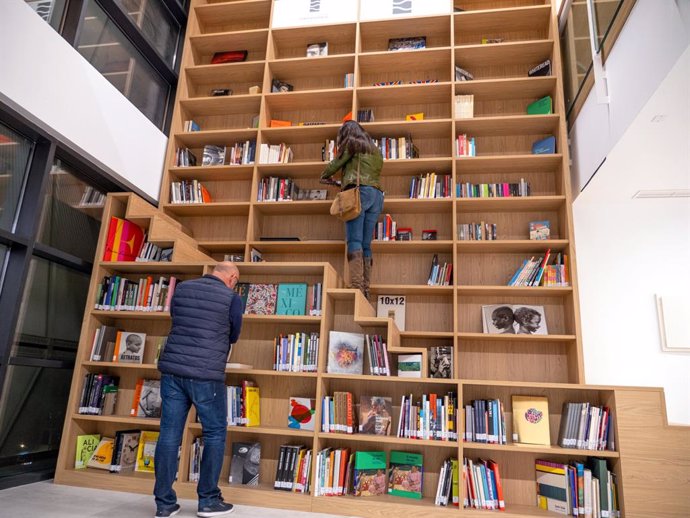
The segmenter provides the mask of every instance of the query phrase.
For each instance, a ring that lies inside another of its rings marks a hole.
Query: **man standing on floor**
[[[176,288],[171,303],[172,328],[158,364],[161,375],[162,412],[159,437],[155,453],[155,479],[154,495],[157,508],[156,517],[169,517],[178,514],[180,510],[173,484],[178,468],[178,453],[189,409],[193,404],[202,426],[204,447],[197,490],[199,499],[197,517],[206,518],[227,515],[233,511],[233,505],[223,501],[218,483],[224,457],[227,425],[227,400],[225,382],[225,367],[231,346],[239,338],[244,310],[241,297],[233,290],[240,278],[238,268],[231,262],[223,262],[216,265],[212,274],[180,283]]]

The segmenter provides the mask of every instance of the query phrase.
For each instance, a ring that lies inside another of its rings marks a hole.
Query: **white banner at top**
[[[366,21],[390,19],[396,19],[406,17],[414,17],[434,15],[446,15],[453,12],[452,0],[360,0],[360,13],[359,17],[360,21]]]
[[[274,0],[273,7],[273,13],[271,27],[276,28],[297,27],[346,23],[353,23],[357,21],[359,5],[358,0]]]

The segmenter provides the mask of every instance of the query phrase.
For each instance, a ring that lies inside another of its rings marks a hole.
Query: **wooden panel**
[[[273,45],[272,52],[276,59],[284,59],[305,57],[308,44],[328,41],[328,55],[351,54],[355,52],[355,42],[356,24],[340,24],[327,26],[312,26],[307,29],[301,28],[273,29],[272,34]]]
[[[510,41],[535,40],[546,39],[549,33],[549,20],[551,13],[551,7],[547,5],[502,10],[498,11],[470,12],[456,14],[454,22],[456,45],[477,44],[482,43],[482,38],[491,38],[500,39],[505,42]]]
[[[362,42],[361,53],[388,51],[390,38],[406,38],[420,36],[426,36],[426,48],[445,47],[450,46],[450,20],[448,16],[429,16],[427,17],[404,18],[397,20],[391,20],[364,22],[360,22],[360,37]]]

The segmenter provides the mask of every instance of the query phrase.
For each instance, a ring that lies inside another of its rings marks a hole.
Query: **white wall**
[[[573,196],[576,197],[609,152],[613,148],[644,105],[690,43],[690,20],[688,15],[690,0],[637,0],[634,7],[605,64],[608,80],[610,104],[598,104],[594,90],[589,95],[570,134],[571,145]]]
[[[0,5],[0,47],[1,51],[0,88],[0,99],[19,111],[52,135],[59,136],[75,151],[90,158],[119,180],[151,200],[158,200],[163,168],[167,137],[156,127],[22,0],[1,0]]]
[[[634,192],[643,189],[690,189],[690,47],[688,47],[608,155],[604,164],[573,204],[577,252],[586,383],[649,386],[662,386],[665,390],[669,422],[690,424],[690,354],[662,352],[655,303],[655,294],[680,294],[690,297],[690,198],[664,199],[632,199]],[[662,122],[651,122],[658,115],[664,116]]]

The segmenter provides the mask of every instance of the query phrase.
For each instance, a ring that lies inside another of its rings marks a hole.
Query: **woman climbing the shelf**
[[[321,175],[322,183],[338,184],[329,179],[338,171],[342,169],[342,190],[356,187],[359,173],[361,212],[358,217],[345,223],[346,227],[347,254],[350,279],[349,287],[360,289],[368,299],[372,265],[372,256],[371,243],[375,226],[383,207],[383,192],[380,186],[380,175],[383,164],[383,158],[373,139],[357,122],[349,120],[342,125],[336,138],[337,156],[330,162]]]

